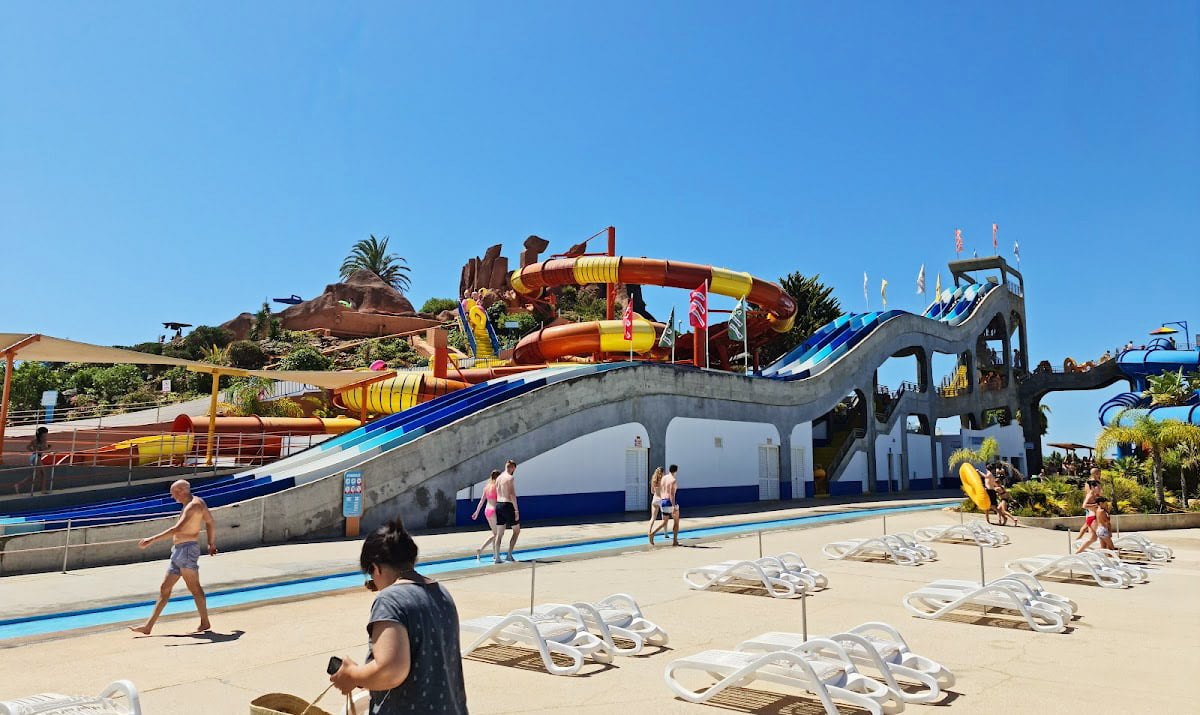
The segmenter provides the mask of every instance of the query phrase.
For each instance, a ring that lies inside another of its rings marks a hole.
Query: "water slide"
[[[655,367],[653,363],[616,362],[545,367],[500,376],[438,397],[350,431],[271,464],[212,481],[196,491],[215,508],[306,485],[408,448],[419,449],[420,439],[434,436],[445,426],[495,410],[520,409],[528,430],[562,417],[552,410],[524,411],[522,397],[533,398],[533,393],[550,396],[603,372],[618,372],[631,368]],[[993,296],[1002,299],[1008,292],[984,286],[947,293],[925,312],[940,316],[928,322],[943,327],[926,330],[921,316],[896,312],[844,316],[821,328],[814,336],[754,379],[797,381],[805,394],[842,395],[848,375],[836,365],[851,351],[865,351],[868,360],[881,365],[893,352],[885,337],[875,342],[875,333],[895,333],[880,329],[903,319],[906,331],[952,335],[946,328],[953,319],[958,325],[982,312]],[[116,500],[68,508],[7,515],[0,519],[0,529],[7,533],[62,528],[68,519],[90,518],[95,523],[117,522],[151,518],[155,514],[178,508],[167,495]],[[694,369],[697,375],[719,379],[722,374],[690,368],[659,366],[663,370]],[[964,345],[975,336],[969,331],[955,339]],[[1007,310],[1007,302],[1000,302],[996,310]],[[605,426],[590,424],[589,430]],[[971,324],[982,330],[978,320]],[[610,399],[601,394],[596,399]]]
[[[547,288],[594,283],[623,283],[669,287],[692,290],[706,283],[710,293],[746,300],[766,312],[750,312],[746,323],[751,342],[790,330],[797,309],[794,300],[776,284],[741,272],[705,265],[657,259],[611,256],[584,256],[553,259],[529,265],[513,272],[510,281],[517,294],[530,300],[542,297]],[[588,322],[546,327],[523,338],[514,350],[514,361],[522,364],[543,363],[567,356],[606,353],[650,352],[665,326],[638,319],[635,323],[633,342],[624,339],[622,322],[618,320]],[[686,336],[681,336],[678,348],[691,347]],[[691,355],[688,349],[676,352]]]
[[[1125,350],[1116,357],[1118,369],[1132,380],[1134,391],[1120,394],[1104,403],[1099,410],[1099,420],[1103,426],[1115,425],[1130,426],[1138,416],[1147,415],[1156,420],[1172,419],[1189,424],[1200,425],[1200,391],[1194,392],[1184,406],[1151,406],[1151,398],[1142,394],[1147,386],[1147,377],[1182,369],[1185,374],[1200,370],[1200,349],[1185,350],[1171,349],[1168,341],[1157,339],[1144,349]]]

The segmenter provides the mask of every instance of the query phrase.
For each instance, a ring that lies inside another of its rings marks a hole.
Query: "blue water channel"
[[[12,619],[0,620],[0,641],[77,629],[139,621],[147,617],[155,601],[147,600],[127,604]],[[364,576],[357,571],[272,584],[215,591],[206,595],[210,610],[362,587]],[[959,500],[951,500],[931,504],[854,510],[682,530],[679,537],[694,539],[715,537],[833,521],[902,512],[940,509]],[[645,535],[638,535],[516,551],[521,561],[549,559],[646,545]],[[456,572],[479,567],[480,563],[472,556],[419,563],[419,571],[431,575]],[[195,612],[190,594],[172,598],[162,615]]]

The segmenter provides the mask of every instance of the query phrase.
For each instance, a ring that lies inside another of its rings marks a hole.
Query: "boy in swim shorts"
[[[1096,535],[1099,539],[1101,543],[1101,548],[1117,551],[1112,539],[1110,511],[1108,509],[1108,499],[1105,497],[1097,497],[1095,501],[1096,507]]]

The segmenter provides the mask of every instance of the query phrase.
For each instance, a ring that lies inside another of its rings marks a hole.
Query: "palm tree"
[[[372,234],[369,238],[356,242],[340,268],[340,276],[344,279],[359,270],[368,270],[402,293],[410,287],[409,267],[405,258],[387,252],[389,239],[388,235],[379,240]]]
[[[1192,379],[1184,377],[1182,367],[1177,371],[1168,371],[1156,376],[1147,376],[1148,388],[1141,394],[1151,397],[1151,403],[1155,406],[1176,406],[1185,404],[1197,388],[1193,383]]]
[[[1144,413],[1136,417],[1130,425],[1121,425],[1120,414],[1115,423],[1104,428],[1097,437],[1096,452],[1102,454],[1119,444],[1132,444],[1139,445],[1148,452],[1151,460],[1157,505],[1160,512],[1165,511],[1166,504],[1163,482],[1163,458],[1167,450],[1188,443],[1200,443],[1200,427],[1186,424],[1177,420],[1155,420]]]
[[[966,448],[961,448],[951,453],[948,459],[948,465],[951,470],[960,464],[968,462],[975,464],[1001,464],[1011,474],[1015,475],[1020,479],[1025,479],[1023,474],[1013,463],[997,458],[1000,450],[996,438],[988,437],[983,440],[978,450],[973,450]]]
[[[1185,510],[1187,507],[1187,497],[1188,493],[1186,485],[1186,474],[1188,470],[1200,471],[1200,442],[1186,442],[1175,449],[1179,457],[1181,470],[1180,472],[1181,488],[1181,505]]]

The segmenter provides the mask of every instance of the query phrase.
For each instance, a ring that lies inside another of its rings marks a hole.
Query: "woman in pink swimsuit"
[[[502,473],[498,470],[492,470],[489,479],[482,492],[481,498],[471,520],[478,520],[481,508],[484,512],[485,517],[489,525],[489,538],[477,549],[476,556],[478,562],[482,552],[490,547],[495,537],[496,521],[495,517],[497,493],[496,486],[496,480]]]

